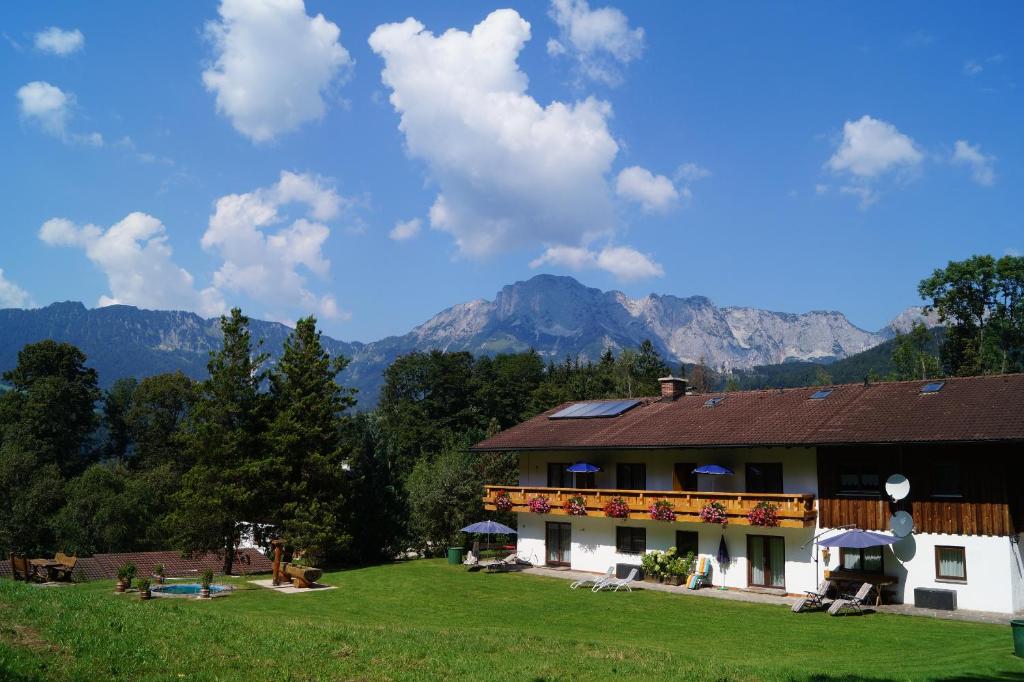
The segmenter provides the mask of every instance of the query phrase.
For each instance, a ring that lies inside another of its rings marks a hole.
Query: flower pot
[[[142,590],[139,594],[141,600],[147,600],[151,599],[152,595],[151,591],[148,589]]]
[[[209,587],[201,587],[199,595],[200,599],[210,599],[210,591]]]
[[[666,578],[665,583],[669,585],[675,586],[679,586],[683,584],[684,577],[680,576],[670,576]]]
[[[118,580],[116,584],[115,591],[118,593],[124,593],[126,590],[126,585],[124,581]]]

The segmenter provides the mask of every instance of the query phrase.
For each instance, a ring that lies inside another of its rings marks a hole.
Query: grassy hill
[[[896,344],[895,338],[865,351],[828,364],[805,362],[791,362],[775,365],[756,366],[748,370],[737,370],[733,375],[739,382],[741,389],[781,388],[812,386],[821,383],[822,372],[831,378],[825,383],[853,383],[861,381],[868,376],[889,377],[895,370],[891,356]],[[928,350],[937,356],[945,328],[936,327],[931,330],[931,340]]]

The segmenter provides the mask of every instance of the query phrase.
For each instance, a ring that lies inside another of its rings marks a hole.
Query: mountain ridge
[[[778,312],[743,306],[718,307],[706,295],[683,297],[653,293],[635,300],[618,291],[602,291],[565,276],[541,275],[501,287],[492,300],[480,298],[450,306],[403,334],[364,343],[321,337],[325,347],[331,354],[343,354],[352,360],[340,380],[359,389],[360,407],[375,405],[385,368],[401,354],[434,349],[489,354],[534,349],[549,361],[569,356],[595,360],[606,349],[634,348],[647,338],[671,364],[704,362],[716,368],[730,370],[793,362],[830,363],[876,346],[919,321],[935,324],[914,306],[901,312],[887,325],[874,333],[855,326],[839,311]],[[146,310],[123,304],[91,309],[79,302],[65,301],[34,309],[0,309],[0,369],[13,368],[18,350],[27,343],[49,338],[75,343],[90,359],[105,386],[123,376],[142,376],[179,369],[195,379],[204,376],[208,353],[219,345],[220,331],[217,318],[204,318],[187,311]],[[275,362],[290,328],[282,323],[251,319],[251,330]]]

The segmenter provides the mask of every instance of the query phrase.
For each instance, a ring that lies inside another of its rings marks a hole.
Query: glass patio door
[[[785,588],[785,545],[784,538],[776,536],[749,535],[747,539],[748,559],[748,584],[751,586],[781,588]]]
[[[571,523],[559,523],[547,522],[546,527],[546,563],[550,565],[569,566],[571,562]]]

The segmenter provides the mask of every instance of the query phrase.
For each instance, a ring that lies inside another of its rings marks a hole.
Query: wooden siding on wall
[[[824,527],[851,525],[868,530],[888,530],[890,517],[897,510],[907,511],[913,516],[916,532],[973,535],[1008,536],[1021,530],[1024,511],[1024,485],[1021,478],[1023,471],[1019,446],[987,445],[824,447],[818,450],[819,504],[820,525]],[[860,463],[876,467],[882,483],[893,473],[902,473],[910,480],[911,492],[906,500],[894,504],[883,492],[880,496],[852,496],[838,494],[838,470],[842,463]],[[936,458],[960,462],[962,497],[954,498],[933,497],[931,489],[931,464]]]

